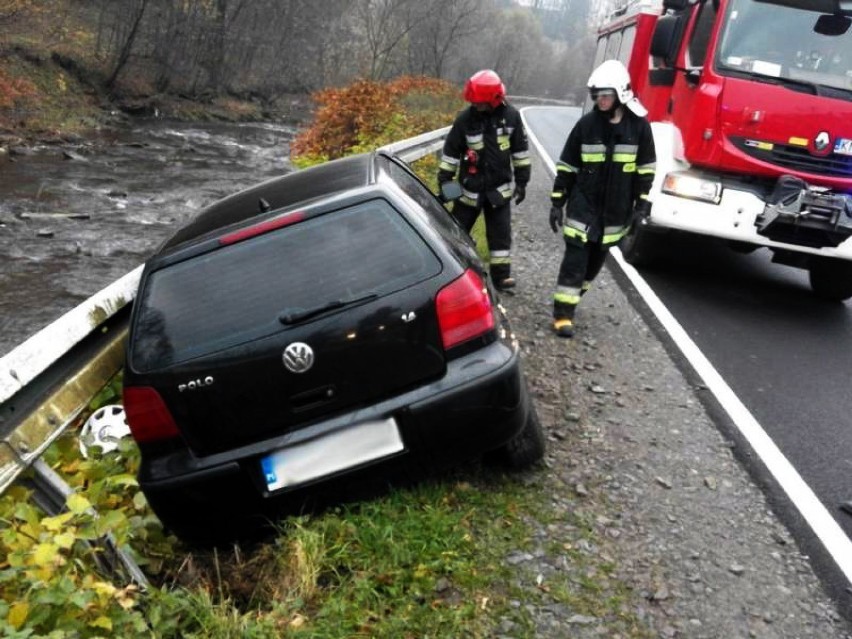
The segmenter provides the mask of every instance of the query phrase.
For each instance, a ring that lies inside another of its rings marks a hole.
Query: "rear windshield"
[[[378,199],[320,216],[181,262],[151,273],[139,300],[131,354],[134,367],[142,373],[287,329],[278,317],[302,313],[334,301],[353,300],[373,295],[380,297],[437,275],[441,270],[441,262],[405,219],[386,200]]]

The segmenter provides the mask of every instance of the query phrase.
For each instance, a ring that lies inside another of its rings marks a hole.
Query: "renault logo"
[[[826,131],[820,131],[814,140],[814,146],[817,151],[824,151],[828,146],[830,142],[830,134]]]
[[[301,342],[295,342],[288,345],[285,349],[282,357],[284,365],[288,370],[294,373],[302,373],[306,372],[313,366],[314,360],[314,352],[310,346]]]

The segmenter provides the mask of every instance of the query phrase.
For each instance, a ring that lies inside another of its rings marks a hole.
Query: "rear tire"
[[[852,297],[852,262],[833,258],[816,257],[812,259],[809,268],[809,276],[811,288],[817,296],[830,301],[842,302]]]
[[[519,470],[531,466],[543,458],[545,451],[545,437],[534,406],[531,402],[527,418],[523,428],[516,436],[494,452],[495,461],[513,470]]]
[[[619,247],[626,262],[637,267],[650,265],[656,260],[659,252],[660,235],[648,230],[647,224],[643,224],[638,221],[633,224],[628,234],[622,238]]]

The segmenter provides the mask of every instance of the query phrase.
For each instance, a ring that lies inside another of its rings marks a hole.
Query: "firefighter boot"
[[[495,285],[498,290],[503,291],[507,291],[516,287],[516,282],[514,278],[510,276],[508,276],[501,279],[495,281]]]
[[[572,320],[567,318],[562,318],[560,319],[554,319],[553,326],[555,332],[557,336],[565,338],[571,338],[574,334],[574,325]]]

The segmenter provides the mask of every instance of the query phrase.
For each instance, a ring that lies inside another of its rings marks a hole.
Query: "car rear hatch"
[[[130,361],[137,382],[154,387],[164,399],[188,445],[199,454],[208,454],[292,431],[342,411],[351,410],[439,377],[446,371],[442,339],[434,308],[434,298],[441,286],[461,272],[446,272],[440,259],[410,223],[384,199],[376,199],[303,220],[295,213],[294,224],[268,223],[256,236],[250,228],[224,237],[211,250],[152,271],[144,280],[131,336]]]

